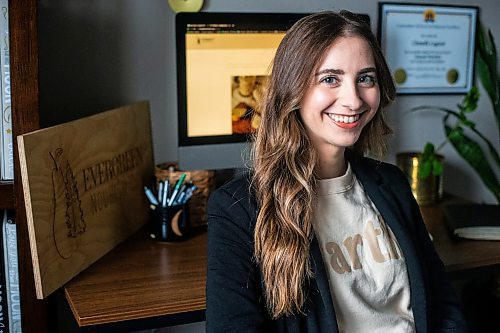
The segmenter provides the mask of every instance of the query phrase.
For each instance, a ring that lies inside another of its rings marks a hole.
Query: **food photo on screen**
[[[232,108],[231,112],[232,122],[232,134],[250,134],[255,132],[259,126],[261,118],[257,106],[261,101],[264,95],[267,76],[260,75],[240,75],[231,77],[231,94]]]

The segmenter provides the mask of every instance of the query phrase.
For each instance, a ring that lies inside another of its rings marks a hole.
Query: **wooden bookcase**
[[[12,114],[12,122],[14,138],[18,135],[38,129],[39,125],[38,47],[37,0],[17,0],[9,2],[11,82]],[[49,332],[49,320],[48,301],[36,300],[32,265],[22,185],[20,178],[19,162],[17,156],[17,142],[14,142],[14,153],[15,179],[13,184],[0,184],[0,209],[15,209],[17,229],[19,265],[19,279],[21,303],[22,328],[23,332]]]

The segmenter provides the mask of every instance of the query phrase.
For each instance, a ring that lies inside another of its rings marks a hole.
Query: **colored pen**
[[[154,196],[152,192],[148,187],[144,186],[144,190],[147,197],[151,204],[156,205],[158,205],[159,204],[157,200]]]
[[[171,197],[168,203],[169,206],[172,205],[175,198],[182,184],[183,183],[186,176],[186,175],[187,174],[183,173],[177,182],[175,186]]]
[[[169,195],[170,189],[170,184],[168,179],[166,180],[165,181],[164,192],[163,203],[162,201],[163,206],[166,206],[167,204],[167,199]]]
[[[159,202],[163,201],[162,200],[163,195],[164,191],[164,185],[162,181],[160,179],[158,186],[158,193],[157,197]]]
[[[186,189],[186,184],[183,184],[179,191],[178,191],[176,196],[173,200],[173,203],[174,205],[180,203],[180,201],[179,200],[184,193]]]
[[[184,194],[181,201],[181,199],[179,199],[179,203],[181,204],[185,204],[192,196],[194,193],[194,191],[198,188],[195,184],[194,186],[191,182],[191,187],[190,187],[182,194]]]
[[[163,194],[161,199],[161,203],[162,207],[165,207],[167,203],[168,187],[168,181],[165,181],[163,188]]]
[[[189,187],[189,192],[187,193],[185,198],[184,201],[186,202],[191,198],[194,193],[198,188],[196,185],[193,185],[190,189]]]
[[[181,192],[179,196],[178,195],[178,199],[173,203],[176,204],[183,204],[184,202],[184,200],[186,196],[186,192]]]
[[[179,194],[174,202],[176,204],[183,204],[185,201],[186,194],[188,193],[189,189],[192,185],[191,181],[190,183],[186,184],[185,184],[182,186],[180,191]]]

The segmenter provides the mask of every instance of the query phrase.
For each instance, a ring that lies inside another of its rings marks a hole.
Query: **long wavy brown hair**
[[[278,49],[273,63],[266,96],[260,108],[262,117],[253,148],[253,169],[252,184],[259,207],[254,236],[255,244],[255,259],[260,266],[263,278],[267,308],[273,318],[300,312],[307,297],[304,286],[312,275],[309,259],[309,250],[313,234],[312,219],[316,203],[317,177],[315,173],[318,156],[307,135],[299,113],[300,105],[316,71],[329,47],[337,38],[356,36],[363,38],[370,44],[375,62],[381,97],[380,108],[372,120],[364,129],[353,149],[360,153],[371,152],[380,156],[385,150],[384,136],[392,131],[384,120],[383,109],[395,97],[395,88],[388,68],[381,51],[368,25],[360,16],[347,11],[325,12],[313,14],[301,19],[287,32]]]

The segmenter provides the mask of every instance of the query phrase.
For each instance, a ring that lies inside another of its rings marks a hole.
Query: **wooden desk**
[[[66,298],[77,322],[80,327],[153,317],[192,313],[205,310],[205,292],[207,249],[207,239],[205,231],[185,241],[176,243],[165,243],[152,240],[146,230],[140,230],[137,234],[117,247],[64,286]]]
[[[205,286],[207,239],[205,232],[183,242],[175,243],[162,243],[151,240],[145,231],[140,232],[116,248],[75,278],[65,286],[66,298],[80,327],[84,327],[156,317],[170,317],[181,314],[204,313],[205,305]],[[439,205],[421,206],[425,222],[434,238],[435,247],[443,260],[447,270],[451,272],[491,265],[500,264],[500,242],[457,240],[453,239],[443,223]]]
[[[454,237],[446,226],[440,205],[427,205],[420,208],[426,227],[433,237],[433,241],[435,248],[444,264],[447,272],[453,272],[476,268],[493,265],[500,264],[500,241],[486,241],[459,239]],[[441,204],[446,204],[456,202],[463,202],[465,201],[447,196]]]

